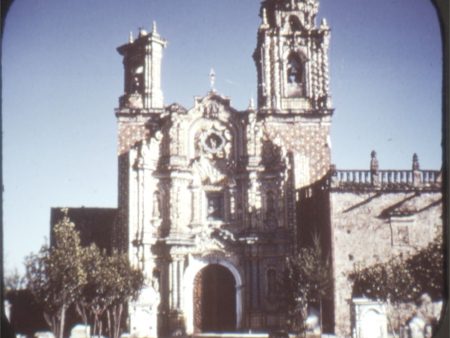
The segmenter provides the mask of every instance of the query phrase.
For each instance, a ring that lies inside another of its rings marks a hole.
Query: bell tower
[[[114,110],[117,118],[118,144],[118,169],[119,173],[118,182],[118,195],[119,215],[116,226],[118,246],[126,249],[129,245],[129,233],[128,224],[135,226],[136,222],[131,218],[133,206],[129,199],[132,189],[130,177],[135,175],[136,164],[131,156],[136,146],[154,136],[160,122],[161,116],[165,110],[161,85],[161,70],[163,51],[167,44],[166,40],[161,37],[157,31],[156,23],[154,23],[150,33],[141,27],[136,38],[130,32],[129,41],[116,49],[123,58],[124,74],[124,91],[119,100],[119,106]]]
[[[161,89],[161,72],[162,52],[166,45],[166,41],[159,36],[156,27],[156,23],[153,23],[152,33],[147,33],[142,27],[139,31],[139,35],[135,41],[131,33],[128,43],[118,48],[118,52],[123,56],[124,72],[124,93],[119,102],[120,108],[134,108],[151,110],[155,110],[163,109],[163,93]]]
[[[262,113],[271,114],[275,113],[313,115],[331,115],[332,111],[329,90],[329,76],[328,53],[330,30],[325,20],[321,22],[320,26],[316,27],[316,16],[318,12],[319,0],[264,0],[261,4],[260,14],[262,21],[257,34],[257,46],[253,56],[257,67],[258,83],[258,106]]]

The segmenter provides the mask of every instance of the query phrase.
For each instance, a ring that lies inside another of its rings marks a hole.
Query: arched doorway
[[[196,276],[194,282],[194,332],[228,332],[236,330],[236,281],[231,272],[223,266],[218,264],[211,264],[199,271]]]

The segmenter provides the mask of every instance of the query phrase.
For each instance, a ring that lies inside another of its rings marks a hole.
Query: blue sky
[[[127,41],[130,29],[136,35],[139,26],[150,30],[153,20],[157,20],[158,30],[169,42],[164,54],[162,80],[166,104],[177,102],[187,107],[193,106],[193,96],[206,94],[209,89],[208,75],[211,67],[215,69],[217,91],[230,97],[235,108],[243,110],[247,107],[250,97],[256,97],[256,72],[252,57],[256,42],[256,33],[259,21],[259,0],[111,0],[47,1],[15,0],[5,22],[2,62],[3,72],[3,98],[4,242],[5,265],[7,270],[17,267],[21,270],[24,257],[32,251],[37,251],[49,234],[50,207],[59,206],[116,207],[117,196],[116,124],[114,110],[123,89],[123,70],[120,56],[114,49]],[[429,0],[322,0],[319,18],[326,17],[332,29],[330,57],[331,75],[331,91],[335,109],[332,131],[332,158],[338,169],[368,169],[371,149],[377,150],[381,169],[407,169],[411,167],[412,154],[417,151],[423,169],[439,169],[441,165],[441,87],[442,77],[440,32],[436,13]]]

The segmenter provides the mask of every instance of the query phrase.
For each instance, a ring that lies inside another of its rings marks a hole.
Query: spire
[[[134,41],[133,33],[131,30],[129,33],[129,43],[133,43]]]

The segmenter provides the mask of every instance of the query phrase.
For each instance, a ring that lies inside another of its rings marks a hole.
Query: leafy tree
[[[402,256],[398,256],[393,258],[386,262],[379,262],[368,267],[355,266],[355,270],[351,273],[349,277],[354,283],[353,290],[353,296],[363,296],[375,300],[388,301],[392,303],[401,302],[407,302],[415,299],[419,290],[415,286],[414,277]]]
[[[108,332],[110,337],[119,337],[120,333],[123,313],[125,304],[131,299],[136,300],[143,285],[144,279],[142,272],[131,267],[127,255],[116,252],[109,256],[99,250],[94,244],[86,249],[83,263],[86,273],[87,281],[83,288],[83,291],[76,303],[76,307],[77,311],[85,323],[91,323],[93,328],[92,334],[101,336],[104,322],[108,323]]]
[[[355,266],[354,271],[349,275],[349,279],[353,282],[353,297],[363,296],[370,299],[382,301],[387,303],[393,305],[393,308],[398,308],[400,304],[414,301],[421,295],[426,293],[431,295],[435,299],[442,299],[444,288],[444,278],[443,273],[444,269],[442,239],[438,237],[426,247],[418,251],[414,254],[405,259],[402,255],[392,258],[386,262],[379,262],[368,267]],[[396,325],[392,325],[391,318],[388,318],[391,323],[391,328],[394,332]],[[399,313],[396,314],[397,323],[400,323]]]
[[[401,320],[401,313],[395,310],[398,309],[400,304],[412,301],[418,296],[418,290],[415,286],[414,276],[408,268],[403,256],[397,256],[384,263],[378,262],[368,268],[356,267],[355,272],[350,275],[350,279],[354,281],[353,296],[364,296],[371,299],[386,302],[391,305],[390,309],[395,309],[388,317],[388,321],[391,331],[394,335],[397,328]]]
[[[322,302],[329,296],[331,289],[333,280],[330,259],[324,256],[320,242],[319,236],[313,236],[313,243],[311,247],[301,248],[297,254],[287,258],[287,273],[285,283],[288,295],[287,299],[288,313],[292,319],[291,324],[295,330],[302,332],[305,328],[305,321],[307,317],[307,307],[312,303],[319,303],[320,319],[320,327],[322,331]]]
[[[132,267],[126,254],[122,254],[118,252],[114,252],[111,256],[109,256],[105,265],[105,274],[107,275],[105,280],[105,290],[107,290],[107,294],[108,306],[106,311],[107,315],[108,329],[110,337],[115,338],[119,337],[121,329],[121,324],[124,306],[128,301],[137,299],[144,284],[144,276],[141,270]]]
[[[85,325],[90,324],[92,325],[92,334],[100,336],[102,335],[102,317],[106,310],[108,305],[108,299],[107,291],[105,288],[105,281],[108,276],[106,274],[106,263],[107,259],[105,255],[101,253],[97,246],[93,244],[86,249],[83,261],[83,267],[86,272],[86,283],[83,287],[82,292],[80,296],[75,303],[77,312],[82,319]]]
[[[444,296],[444,280],[445,282],[444,273],[445,269],[443,240],[441,235],[437,237],[437,238],[415,254],[407,259],[406,262],[408,268],[414,277],[416,287],[421,294],[428,293],[433,299],[438,300],[442,299]]]
[[[26,273],[27,287],[32,293],[40,304],[44,306],[44,317],[50,328],[57,338],[62,338],[64,333],[65,316],[68,308],[80,296],[82,288],[86,281],[86,274],[83,268],[83,249],[80,244],[80,237],[73,224],[70,220],[67,214],[67,209],[63,209],[64,215],[60,222],[55,225],[53,231],[54,237],[54,245],[50,247],[47,245],[43,245],[37,254],[32,254],[26,258]]]
[[[349,279],[353,282],[353,296],[364,296],[371,299],[395,302],[406,302],[415,300],[420,294],[427,293],[432,295],[434,299],[440,299],[443,297],[444,285],[444,260],[442,242],[442,238],[437,238],[427,246],[405,259],[402,255],[392,258],[386,262],[379,262],[368,267],[355,266],[354,271],[349,275]]]

